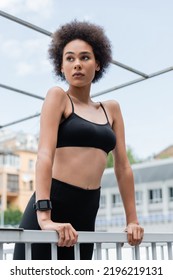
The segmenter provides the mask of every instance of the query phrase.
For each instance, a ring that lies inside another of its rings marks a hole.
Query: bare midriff
[[[52,176],[54,178],[69,184],[77,186],[86,189],[96,189],[100,187],[101,179],[103,173],[106,165],[107,159],[107,154],[100,149],[87,147],[65,147],[56,149],[53,167]]]

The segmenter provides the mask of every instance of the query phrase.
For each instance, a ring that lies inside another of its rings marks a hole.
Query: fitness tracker
[[[39,210],[40,211],[44,211],[51,210],[52,208],[52,202],[49,200],[38,200],[37,202],[33,204],[33,207],[35,211]]]

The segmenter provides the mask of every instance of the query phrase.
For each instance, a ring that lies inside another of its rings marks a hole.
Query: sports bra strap
[[[100,101],[100,104],[105,114],[106,118],[109,124],[109,120],[105,109],[102,103]]]
[[[67,92],[67,95],[69,98],[71,102],[72,107],[72,111],[74,114],[74,105],[72,100],[69,94]]]
[[[102,103],[100,101],[100,104],[104,112],[108,123],[109,123],[109,121],[108,116],[104,107]],[[74,105],[72,99],[68,93],[67,94],[68,98],[69,97],[72,107],[72,111],[74,114]]]

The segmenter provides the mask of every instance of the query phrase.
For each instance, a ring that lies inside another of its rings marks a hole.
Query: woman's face
[[[77,39],[70,42],[64,47],[62,61],[62,65],[61,70],[69,84],[74,86],[81,87],[90,84],[94,78],[95,74],[95,71],[99,71],[100,69],[99,64],[96,62],[94,54],[91,46],[86,42],[82,40],[78,39]]]

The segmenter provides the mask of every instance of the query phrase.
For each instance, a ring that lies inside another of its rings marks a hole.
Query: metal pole
[[[32,24],[28,22],[18,18],[7,13],[1,10],[0,11],[0,15],[12,21],[16,22],[29,28],[41,33],[45,35],[50,36],[52,35],[52,33],[44,29]]]
[[[0,214],[1,218],[1,225],[0,223],[1,227],[4,227],[4,213],[3,208],[2,195],[1,197],[1,216]]]
[[[48,36],[52,36],[53,33],[49,31],[48,31],[30,23],[23,20],[0,10],[0,15],[19,24],[23,25],[36,31]],[[148,75],[140,71],[126,65],[113,59],[112,59],[111,63],[127,70],[135,73],[146,78],[147,78]]]
[[[117,61],[113,60],[112,59],[112,64],[116,65],[129,71],[144,77],[144,78],[148,78],[148,75],[140,71],[126,65]]]
[[[6,184],[6,175],[4,176],[3,174],[2,181],[2,187],[1,202],[1,227],[4,227],[4,212],[6,208],[6,202],[7,204],[6,199],[6,189],[7,191]]]
[[[131,85],[145,80],[148,79],[158,76],[173,70],[173,66],[170,67],[165,69],[164,69],[154,73],[148,75],[148,78],[146,78],[142,77],[128,82],[111,88],[97,93],[93,95],[92,96],[92,97],[96,97],[104,94],[107,93],[123,88]]]
[[[22,94],[35,98],[42,100],[44,100],[44,98],[40,96],[27,92],[13,87],[3,84],[0,84],[0,87],[8,90],[17,92],[21,94]]]
[[[8,123],[4,125],[1,125],[0,128],[1,129],[5,127],[13,125],[27,120],[40,116],[40,113],[36,113],[36,114],[22,119],[14,121],[15,122]]]

